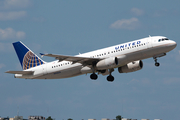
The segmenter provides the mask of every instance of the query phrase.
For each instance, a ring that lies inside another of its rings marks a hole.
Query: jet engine
[[[96,65],[96,67],[98,70],[102,70],[112,68],[116,66],[117,64],[118,66],[118,61],[117,57],[109,57],[111,58],[107,58],[98,62]]]
[[[131,62],[126,65],[123,66],[118,68],[119,73],[125,73],[134,72],[142,69],[143,67],[143,62],[140,60],[132,62]]]

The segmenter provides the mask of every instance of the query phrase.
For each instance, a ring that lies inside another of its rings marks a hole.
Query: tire
[[[95,80],[99,77],[94,73],[90,75],[90,78],[93,80]]]
[[[160,65],[161,64],[157,62],[156,64],[155,62],[155,66],[159,67]]]
[[[111,75],[110,74],[107,78],[107,81],[112,82],[114,81],[114,77]]]

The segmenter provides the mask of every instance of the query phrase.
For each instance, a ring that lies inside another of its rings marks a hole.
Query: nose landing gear
[[[160,66],[160,63],[157,62],[157,57],[155,57],[153,58],[155,62],[155,66],[158,67]]]

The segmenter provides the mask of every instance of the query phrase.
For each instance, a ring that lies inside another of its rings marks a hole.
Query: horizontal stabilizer
[[[17,74],[30,75],[34,73],[34,71],[6,71],[6,73]]]

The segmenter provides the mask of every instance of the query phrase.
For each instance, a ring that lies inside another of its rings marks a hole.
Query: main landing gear
[[[114,77],[110,74],[107,78],[107,81],[112,82],[114,81]]]
[[[90,78],[93,80],[95,80],[99,77],[94,73],[93,72],[90,76]]]
[[[112,82],[114,81],[114,77],[110,74],[115,70],[113,69],[109,69],[109,73],[110,73],[108,77],[107,75],[107,81]],[[98,77],[97,73],[96,75],[95,72],[93,72],[90,76],[90,77],[92,80],[96,80]]]
[[[153,58],[155,62],[155,66],[158,67],[160,66],[160,63],[157,62],[157,57],[155,57]]]
[[[114,77],[110,74],[115,70],[113,69],[109,69],[109,71],[110,75],[107,77],[107,81],[112,82],[114,81]]]
[[[92,70],[93,72],[90,76],[90,77],[92,80],[96,80],[98,77],[98,75],[94,73],[96,72],[95,68],[96,62],[93,62],[92,65]],[[112,69],[109,69],[109,76],[107,77],[107,81],[112,82],[114,81],[114,77],[110,74],[114,71],[113,67]],[[103,72],[104,72],[104,71],[103,70]]]
[[[98,77],[95,73],[95,66],[96,62],[93,62],[92,65],[92,70],[93,72],[90,76],[90,77],[92,80],[96,80]]]

